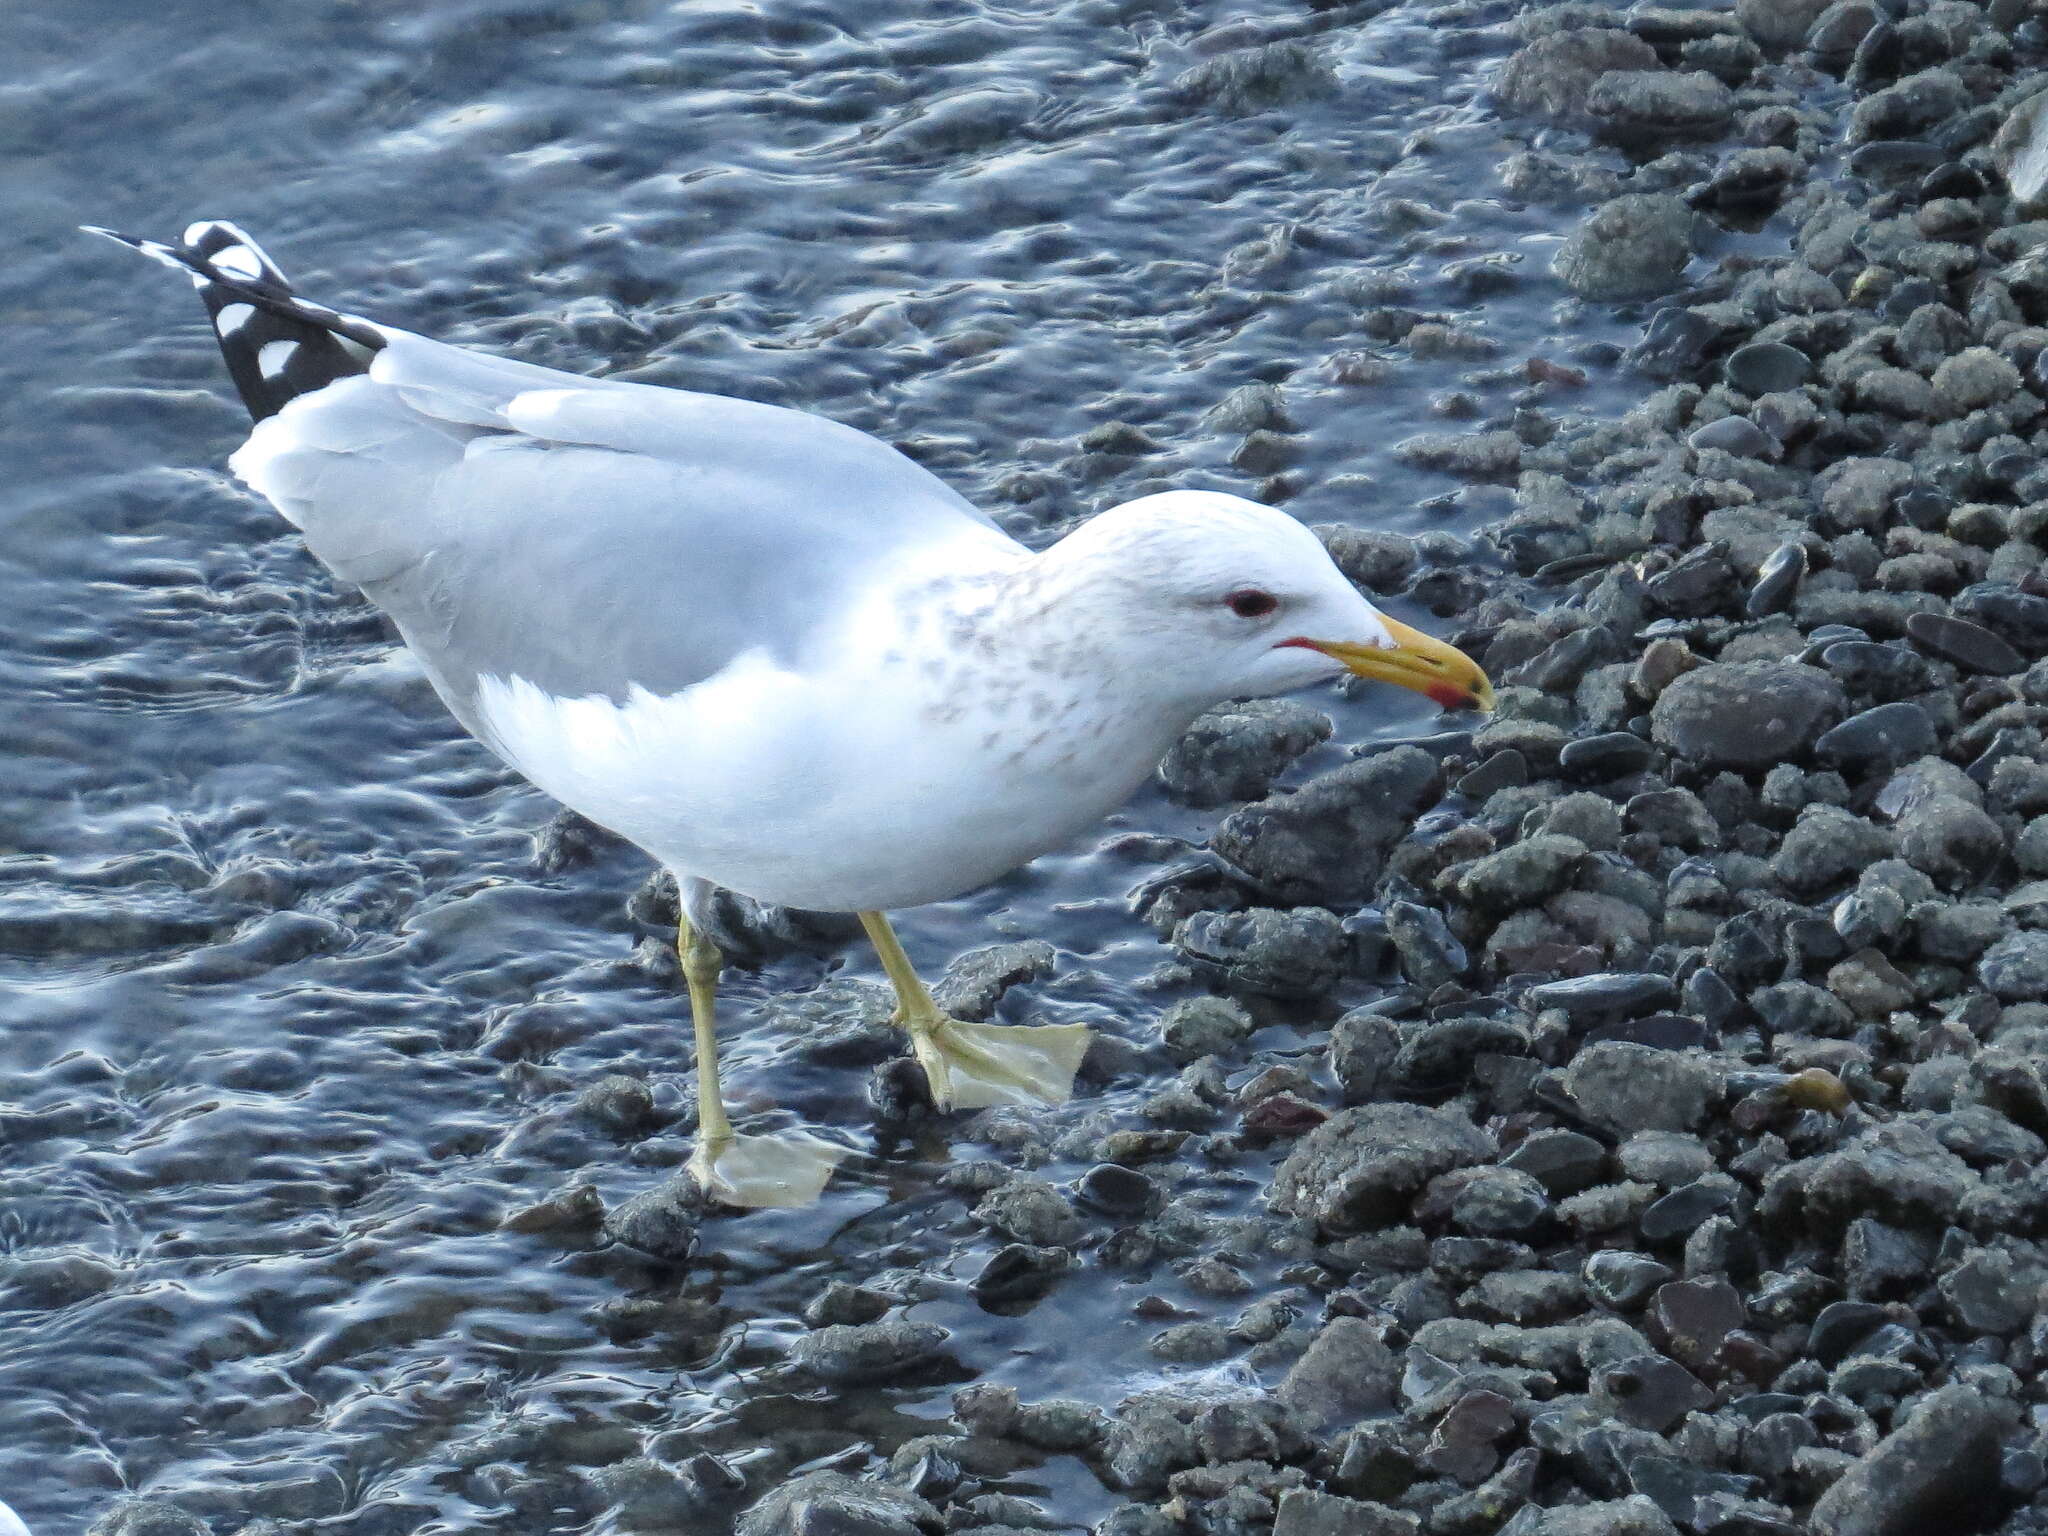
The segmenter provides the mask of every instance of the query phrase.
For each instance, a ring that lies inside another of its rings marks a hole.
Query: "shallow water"
[[[1503,7],[1205,5],[1083,0],[1043,8],[869,0],[532,4],[17,0],[0,18],[0,120],[13,215],[0,232],[0,453],[0,1258],[0,1492],[41,1536],[78,1533],[125,1490],[170,1498],[226,1530],[263,1513],[342,1533],[611,1528],[576,1473],[641,1451],[726,1454],[760,1488],[805,1460],[845,1453],[854,1468],[933,1424],[969,1376],[1106,1405],[1162,1373],[1131,1303],[1158,1294],[1226,1322],[1240,1304],[1192,1297],[1170,1273],[1083,1268],[1040,1307],[990,1314],[964,1286],[999,1243],[937,1179],[949,1158],[992,1155],[945,1125],[878,1142],[863,1068],[812,1061],[769,1003],[877,970],[862,948],[728,977],[729,1089],[742,1104],[774,1099],[869,1146],[816,1211],[718,1219],[689,1267],[497,1230],[501,1217],[581,1178],[614,1204],[668,1176],[684,1138],[616,1139],[568,1112],[577,1093],[611,1070],[644,1076],[670,1114],[688,1100],[688,1034],[680,995],[632,962],[643,858],[621,847],[559,874],[537,869],[532,838],[555,808],[458,732],[378,620],[223,472],[244,427],[191,294],[167,274],[71,231],[85,221],[162,236],[203,215],[243,222],[313,297],[449,339],[563,367],[743,394],[837,416],[899,443],[1028,538],[1164,484],[1258,489],[1204,413],[1245,382],[1279,383],[1300,430],[1287,505],[1306,519],[1457,533],[1507,508],[1508,492],[1403,469],[1394,442],[1507,415],[1531,355],[1591,364],[1592,386],[1547,408],[1606,411],[1626,387],[1586,346],[1621,333],[1564,301],[1547,261],[1571,216],[1508,201],[1493,173],[1508,145],[1474,99],[1484,70],[1511,47]],[[1005,1002],[1009,1020],[1083,1018],[1143,1044],[1160,1008],[1195,989],[1125,898],[1154,869],[1116,839],[1137,830],[1200,841],[1214,821],[1148,793],[1095,841],[901,924],[920,963],[1011,936],[1050,938],[1060,970]],[[780,1371],[801,1307],[831,1279],[936,1267],[909,1314],[950,1327],[956,1364],[890,1387],[826,1393]],[[1258,112],[1189,97],[1187,71],[1262,37],[1307,39],[1328,77]],[[1433,732],[1427,704],[1383,691],[1327,704],[1340,734],[1295,771],[1330,766],[1350,744]],[[1414,359],[1367,328],[1385,304],[1448,316],[1496,344],[1491,358]],[[600,1310],[626,1296],[702,1298],[723,1309],[681,1335],[614,1336]],[[1114,1502],[1077,1461],[1057,1457],[1011,1484],[1078,1524]],[[1257,1161],[1185,1173],[1174,1192],[1215,1208],[1217,1241],[1263,1179]],[[1122,1124],[1155,1081],[1133,1074],[1049,1119],[1050,1130]],[[1142,427],[1157,451],[1085,454],[1079,440],[1108,421]],[[1384,355],[1383,383],[1340,383],[1332,356]],[[1472,394],[1473,420],[1432,410],[1450,389]],[[1273,1010],[1271,1044],[1317,1022]]]

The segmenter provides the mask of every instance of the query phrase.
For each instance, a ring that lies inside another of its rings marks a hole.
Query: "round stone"
[[[1804,353],[1786,344],[1778,342],[1754,342],[1739,348],[1728,357],[1724,370],[1729,383],[1746,394],[1759,395],[1795,389],[1806,382],[1811,373],[1811,363]]]

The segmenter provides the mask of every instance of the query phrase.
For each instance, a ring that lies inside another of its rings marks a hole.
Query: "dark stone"
[[[1457,793],[1482,801],[1500,789],[1526,784],[1529,780],[1529,768],[1524,754],[1512,748],[1504,748],[1491,754],[1480,764],[1466,773],[1456,782]]]
[[[1651,973],[1607,972],[1539,984],[1529,989],[1528,999],[1540,1008],[1559,1008],[1575,1019],[1607,1017],[1618,1013],[1636,1013],[1674,1003],[1678,991],[1669,978]]]
[[[1921,612],[1909,616],[1906,625],[1907,636],[1930,652],[1970,671],[1997,676],[2011,675],[2024,669],[2025,663],[2018,651],[2001,637],[1980,625],[1961,618]]]
[[[2009,583],[1987,581],[1974,584],[1957,594],[1950,605],[1955,616],[1981,624],[2014,644],[2037,654],[2048,647],[2048,597],[2036,595]]]
[[[1720,335],[1720,328],[1692,309],[1674,306],[1658,311],[1647,327],[1643,339],[1626,354],[1626,363],[1635,371],[1657,381],[1672,381],[1688,377],[1701,365],[1707,350]]]
[[[892,1318],[869,1324],[831,1326],[802,1335],[790,1349],[790,1366],[835,1386],[883,1382],[910,1373],[939,1357],[952,1337],[947,1329],[935,1324]]]
[[[1720,450],[1745,458],[1774,458],[1778,446],[1777,440],[1744,416],[1726,416],[1696,429],[1687,438],[1688,445],[1697,450]]]
[[[1565,744],[1559,754],[1559,765],[1567,774],[1585,781],[1603,781],[1643,771],[1655,761],[1655,752],[1650,744],[1632,733],[1623,731],[1576,739]]]
[[[1405,1103],[1384,1103],[1344,1110],[1305,1137],[1289,1154],[1274,1176],[1269,1198],[1278,1211],[1313,1218],[1329,1232],[1361,1231],[1380,1223],[1405,1219],[1410,1203],[1429,1180],[1457,1168],[1488,1161],[1494,1153],[1491,1140],[1455,1109],[1438,1110]]]
[[[1608,1151],[1601,1143],[1576,1131],[1555,1129],[1536,1132],[1522,1141],[1502,1162],[1502,1166],[1533,1176],[1553,1198],[1562,1198],[1595,1185],[1607,1176]]]
[[[1734,1201],[1734,1192],[1724,1183],[1702,1179],[1673,1190],[1652,1203],[1640,1218],[1638,1229],[1647,1241],[1660,1242],[1689,1233],[1710,1218],[1728,1209]]]
[[[1665,1051],[1704,1049],[1715,1043],[1713,1031],[1702,1021],[1682,1014],[1656,1013],[1641,1018],[1610,1021],[1588,1031],[1584,1042],[1590,1045],[1610,1041],[1637,1044]]]
[[[1081,1204],[1112,1215],[1134,1215],[1146,1213],[1159,1201],[1159,1190],[1153,1181],[1140,1171],[1113,1163],[1103,1163],[1091,1168],[1082,1176],[1075,1189]]]
[[[1630,1311],[1643,1304],[1654,1291],[1674,1279],[1673,1269],[1644,1255],[1622,1250],[1600,1250],[1589,1256],[1583,1268],[1582,1278],[1589,1293],[1602,1304],[1619,1311]]]
[[[1680,676],[1666,688],[1651,711],[1655,739],[1701,767],[1763,768],[1793,759],[1847,711],[1841,684],[1824,671],[1790,662],[1713,663]]]
[[[1615,1416],[1631,1427],[1660,1434],[1677,1424],[1686,1414],[1710,1406],[1713,1396],[1697,1378],[1676,1362],[1657,1355],[1641,1355],[1619,1361],[1593,1373],[1594,1393],[1612,1405]]]
[[[855,1478],[838,1472],[820,1471],[802,1475],[771,1491],[741,1517],[735,1536],[917,1536],[940,1527],[941,1520],[933,1506],[914,1492],[887,1483]]]
[[[1975,1387],[1952,1383],[1922,1397],[1902,1424],[1839,1478],[1815,1503],[1810,1523],[1817,1536],[1915,1536],[1931,1530],[1979,1528],[1983,1498],[1997,1488],[2002,1424],[1990,1398]]]
[[[1218,828],[1212,841],[1216,852],[1286,901],[1311,901],[1358,896],[1377,882],[1386,851],[1409,832],[1419,814],[1439,797],[1443,784],[1438,759],[1417,747],[1401,745],[1316,776],[1292,794],[1273,797],[1233,812]]]
[[[1746,1324],[1746,1311],[1737,1289],[1724,1279],[1676,1281],[1662,1286],[1651,1300],[1651,1319],[1669,1354],[1695,1370],[1705,1369],[1715,1362],[1728,1335]]]
[[[1747,1517],[1740,1513],[1728,1520],[1718,1519],[1717,1512],[1727,1505],[1757,1496],[1762,1487],[1755,1477],[1710,1470],[1670,1456],[1643,1455],[1630,1458],[1625,1465],[1633,1491],[1652,1501],[1673,1523],[1688,1531],[1712,1530],[1716,1536],[1763,1536],[1763,1530],[1742,1523]],[[1790,1536],[1796,1536],[1797,1527],[1787,1524],[1780,1527]]]
[[[1889,1313],[1884,1307],[1868,1301],[1844,1300],[1823,1307],[1810,1327],[1806,1351],[1827,1366],[1838,1363],[1875,1330],[1889,1321]]]
[[[1925,710],[1917,703],[1901,701],[1880,705],[1851,716],[1822,735],[1815,744],[1815,753],[1822,761],[1850,768],[1895,767],[1933,752],[1938,744],[1935,729]]]
[[[1703,614],[1717,610],[1733,595],[1735,573],[1721,545],[1710,545],[1690,551],[1669,569],[1660,573],[1644,585],[1651,601],[1666,612],[1685,615]]]
[[[1685,1006],[1716,1029],[1726,1029],[1738,1021],[1743,1010],[1742,1000],[1719,972],[1709,965],[1695,969],[1687,979],[1683,992]]]
[[[1764,561],[1745,601],[1745,614],[1751,618],[1761,618],[1784,611],[1792,603],[1807,569],[1806,551],[1802,545],[1789,543],[1780,546]]]
[[[1752,396],[1796,389],[1810,377],[1812,364],[1804,353],[1782,342],[1752,342],[1736,349],[1726,360],[1724,372],[1729,384]]]
[[[977,1300],[987,1304],[998,1304],[1034,1299],[1044,1295],[1069,1265],[1070,1255],[1066,1249],[1012,1243],[1004,1246],[991,1256],[969,1285]]]
[[[1466,950],[1453,935],[1443,915],[1432,908],[1406,901],[1390,901],[1385,908],[1386,931],[1398,954],[1403,975],[1415,985],[1430,990],[1465,974],[1470,964]]]
[[[1870,695],[1885,699],[1900,699],[1926,690],[1932,681],[1927,663],[1916,653],[1900,645],[1854,640],[1836,642],[1820,649],[1819,662],[1840,679],[1852,693]]]

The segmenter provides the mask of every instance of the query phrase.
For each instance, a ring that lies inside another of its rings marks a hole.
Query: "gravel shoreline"
[[[1495,88],[1501,111],[1555,126],[1508,169],[1509,184],[1606,195],[1557,254],[1556,276],[1587,303],[1666,297],[1631,358],[1647,397],[1620,422],[1555,430],[1540,382],[1513,422],[1409,442],[1411,461],[1470,477],[1515,475],[1517,510],[1480,532],[1507,570],[1479,601],[1435,603],[1503,687],[1500,714],[1469,737],[1379,751],[1228,814],[1212,842],[1220,862],[1149,891],[1144,913],[1224,996],[1176,1006],[1163,1035],[1182,1071],[1071,1191],[979,1163],[957,1170],[977,1218],[1010,1239],[982,1279],[1043,1293],[1069,1264],[1177,1264],[1197,1291],[1243,1301],[1233,1319],[1168,1322],[1152,1351],[1183,1367],[1236,1359],[1279,1376],[1269,1391],[1227,1374],[1130,1396],[1112,1413],[975,1386],[957,1394],[952,1430],[902,1446],[883,1485],[823,1471],[784,1486],[745,1517],[742,1532],[1055,1529],[1039,1507],[970,1490],[1010,1446],[1077,1453],[1128,1498],[1101,1536],[1658,1536],[2045,1529],[2041,1293],[2048,1276],[2048,660],[2048,257],[2042,19],[2019,5],[1744,4],[1733,12],[1532,6]],[[1194,804],[1243,799],[1328,732],[1316,712],[1290,702],[1205,719],[1163,773]],[[1170,1199],[1175,1162],[1294,1138],[1256,1217],[1219,1254]],[[1325,1048],[1249,1054],[1247,998],[1311,998],[1391,964],[1406,985],[1335,1020]],[[822,1377],[914,1366],[942,1343],[912,1323],[847,1318],[799,1342],[797,1362]],[[1398,590],[1420,566],[1413,540],[1329,529],[1333,551],[1367,586]],[[1703,222],[1750,230],[1785,208],[1793,242],[1697,262]],[[1287,1290],[1259,1297],[1228,1248],[1284,1259]]]

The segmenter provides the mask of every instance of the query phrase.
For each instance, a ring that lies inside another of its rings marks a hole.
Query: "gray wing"
[[[577,376],[473,353],[384,327],[388,342],[366,375],[336,381],[258,425],[232,467],[303,530],[313,552],[392,616],[458,716],[476,731],[472,702],[480,676],[521,677],[556,696],[624,698],[632,686],[667,694],[714,674],[740,652],[764,645],[778,660],[799,661],[808,638],[835,615],[863,574],[904,548],[990,521],[928,472],[877,439],[822,417],[753,402]]]

